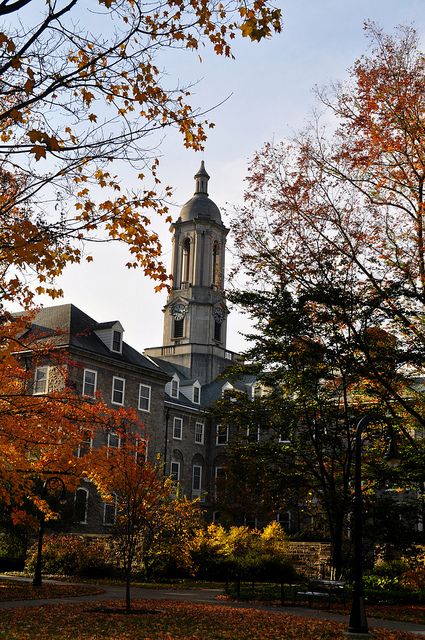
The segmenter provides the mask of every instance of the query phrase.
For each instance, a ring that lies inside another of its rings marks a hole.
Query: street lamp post
[[[38,587],[42,585],[42,551],[44,530],[45,520],[45,516],[43,512],[40,512],[39,521],[39,527],[37,551],[36,563],[34,573],[33,581],[32,583],[34,587]],[[44,481],[41,492],[41,498],[45,498],[50,485],[55,483],[61,485],[61,489],[60,500],[61,504],[66,503],[66,492],[65,485],[62,479],[59,477],[53,476],[55,477],[50,477]]]
[[[352,606],[351,610],[347,637],[353,640],[356,638],[360,639],[369,637],[368,626],[364,602],[363,567],[363,516],[361,464],[362,442],[362,435],[365,428],[370,422],[378,418],[372,414],[367,414],[361,418],[356,427],[354,446],[355,461],[354,472],[354,490],[353,530],[354,552],[353,583],[353,589]],[[388,451],[385,457],[390,466],[396,466],[399,461],[397,457],[394,436],[391,430],[390,442]]]

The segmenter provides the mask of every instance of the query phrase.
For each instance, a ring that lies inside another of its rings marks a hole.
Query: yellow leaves
[[[90,122],[94,122],[94,124],[97,120],[97,115],[93,113],[92,113],[90,114],[89,114],[88,118]]]

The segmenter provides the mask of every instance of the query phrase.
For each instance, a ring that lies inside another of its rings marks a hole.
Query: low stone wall
[[[309,542],[297,542],[291,541],[287,543],[288,554],[292,561],[296,571],[308,578],[331,578],[331,546],[329,543]]]

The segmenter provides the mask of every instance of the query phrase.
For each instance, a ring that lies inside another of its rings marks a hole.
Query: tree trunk
[[[131,579],[131,564],[126,567],[125,573],[126,579],[126,599],[125,597],[126,605],[126,613],[130,613],[131,609],[131,597],[130,593]]]

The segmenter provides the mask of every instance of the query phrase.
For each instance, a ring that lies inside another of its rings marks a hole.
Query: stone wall
[[[309,542],[295,542],[291,541],[287,543],[288,555],[292,560],[295,570],[302,575],[308,578],[331,578],[331,547],[329,543]]]

